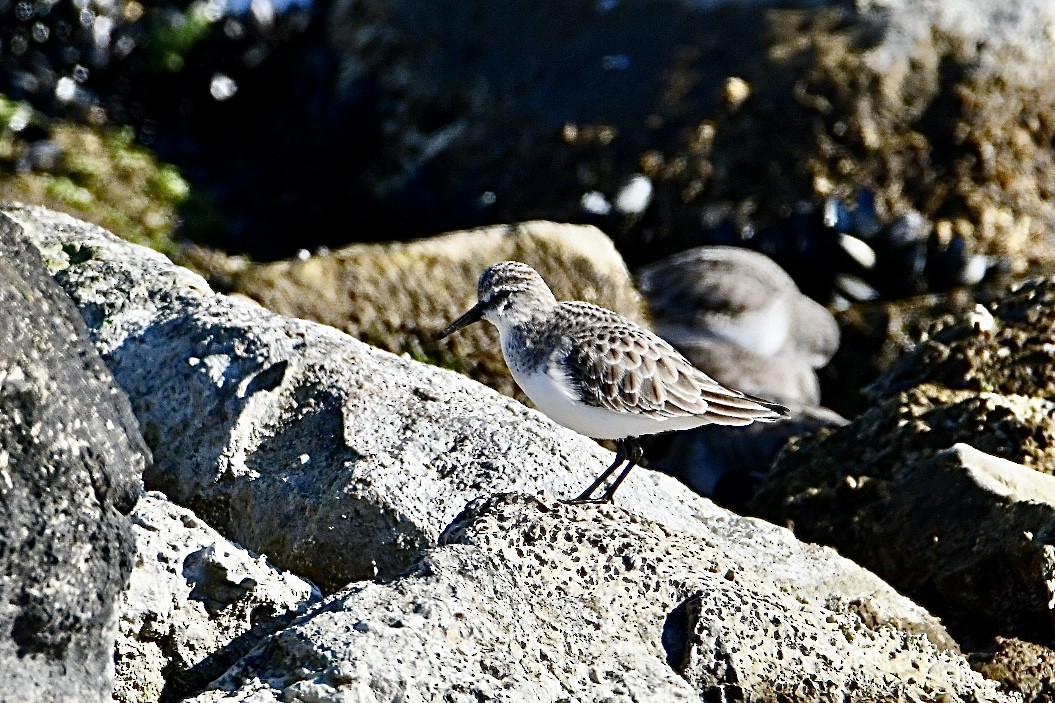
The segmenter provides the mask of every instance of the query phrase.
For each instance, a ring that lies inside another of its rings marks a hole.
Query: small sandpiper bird
[[[774,421],[788,414],[788,408],[723,386],[697,369],[664,340],[612,311],[582,301],[558,302],[540,275],[528,265],[518,262],[502,262],[489,267],[479,278],[477,304],[439,333],[439,339],[482,319],[498,327],[505,360],[515,381],[542,413],[566,427],[592,438],[617,440],[616,460],[574,502],[611,502],[618,487],[642,457],[638,436],[714,424],[744,426],[756,421]],[[625,468],[599,498],[592,495],[625,462]]]

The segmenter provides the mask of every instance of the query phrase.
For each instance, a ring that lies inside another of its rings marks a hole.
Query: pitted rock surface
[[[927,637],[866,621],[853,604],[822,590],[794,589],[779,568],[759,569],[714,540],[676,532],[615,507],[569,506],[506,493],[471,505],[411,572],[392,582],[355,585],[335,595],[291,628],[263,643],[194,701],[391,700],[599,701],[724,699],[809,701],[854,698],[882,701],[936,698],[943,695],[981,700],[1011,700],[972,670],[955,650],[937,648]]]
[[[1055,653],[1052,649],[1035,643],[1012,638],[998,638],[989,651],[971,657],[973,666],[988,677],[1002,682],[1009,691],[1020,692],[1027,701],[1045,701],[1055,699]]]
[[[190,509],[226,537],[329,590],[377,575],[392,577],[405,569],[471,499],[499,490],[551,491],[560,496],[576,495],[613,459],[610,452],[539,414],[456,373],[417,363],[367,345],[331,327],[276,315],[251,302],[213,293],[201,277],[175,266],[159,254],[121,241],[99,228],[44,209],[12,206],[5,211],[22,224],[86,319],[96,347],[129,397],[156,462],[144,477],[147,487]],[[680,530],[700,531],[702,518],[722,512],[669,477],[636,469],[619,493],[620,503]]]
[[[871,389],[871,397],[882,398],[923,383],[941,384],[949,388],[1001,394],[1055,398],[1055,278],[1047,277],[1024,282],[987,308],[961,315],[903,356]]]
[[[828,544],[877,572],[939,613],[960,637],[979,644],[996,635],[1052,640],[1055,630],[1048,603],[1054,588],[1048,573],[1052,566],[1048,503],[1007,496],[984,481],[967,490],[958,476],[979,462],[989,467],[999,458],[1021,465],[1024,484],[1048,482],[1055,471],[1055,352],[1055,278],[1027,281],[987,308],[981,306],[952,318],[905,356],[871,388],[874,403],[849,425],[791,442],[756,497],[752,508],[772,520],[793,525],[801,538]],[[946,451],[963,442],[972,451],[951,461],[961,469],[937,470],[950,460]],[[973,495],[973,519],[961,519],[968,513],[955,503]],[[1035,491],[1023,487],[1017,494],[1032,495]]]
[[[815,633],[791,618],[796,608],[820,623],[831,613],[837,623],[892,635],[854,635],[868,646],[859,665],[840,655],[823,687],[838,691],[848,681],[898,676],[906,690],[926,689],[951,670],[950,690],[964,690],[955,645],[939,622],[869,573],[825,549],[799,543],[786,529],[727,513],[652,471],[634,471],[620,496],[620,508],[572,509],[536,499],[501,497],[470,510],[436,549],[434,540],[471,500],[513,487],[571,496],[611,460],[610,452],[464,377],[369,347],[332,328],[277,316],[256,305],[214,294],[200,277],[72,218],[35,208],[8,207],[80,309],[96,347],[130,397],[158,460],[145,477],[231,539],[331,589],[378,573],[391,581],[355,584],[237,662],[232,672],[273,666],[271,677],[243,681],[234,698],[256,689],[263,698],[329,700],[401,694],[421,671],[422,691],[513,690],[509,700],[563,697],[570,671],[617,697],[632,689],[696,693],[687,680],[722,687],[710,665],[690,666],[692,661],[725,661],[739,639],[754,641],[749,631],[722,630],[718,654],[694,654],[698,621],[710,605],[692,598],[713,591],[738,602],[757,591],[799,635],[763,628],[767,644],[775,638],[802,654]],[[638,589],[658,604],[642,606],[647,624],[604,624],[593,600],[587,606],[522,604],[545,592],[588,598],[563,572],[595,580],[620,565],[598,556],[609,542],[626,545],[650,534],[664,545],[716,550],[701,563],[725,566],[717,572],[665,555],[663,581],[596,582],[622,613],[632,607],[614,589]],[[216,587],[187,586],[207,613],[235,608],[257,579],[202,544],[183,557],[182,577],[203,580]],[[556,544],[537,544],[518,532],[540,504],[562,523],[544,525]],[[193,689],[202,674],[247,641],[239,635],[218,654],[209,654],[169,691]],[[750,663],[736,675],[766,686],[791,687],[766,663]],[[473,530],[478,518],[501,522],[510,541],[479,548],[462,542],[484,540],[487,530]],[[921,660],[923,679],[902,674],[900,651],[934,653],[934,667]],[[432,602],[432,612],[451,615],[438,645],[418,604]],[[585,662],[616,660],[592,673],[558,652],[590,653]],[[521,637],[536,649],[517,649],[513,635],[536,620],[559,619]],[[333,617],[338,630],[313,639],[302,630]],[[894,671],[871,669],[879,651],[896,664]],[[561,551],[579,540],[593,547],[577,555]],[[288,648],[281,661],[264,659],[273,646]],[[348,642],[365,632],[379,647]],[[990,686],[966,673],[985,699]],[[339,615],[346,608],[360,608],[351,623]],[[891,650],[890,637],[900,638],[907,649]],[[523,681],[502,672],[530,671]],[[151,661],[164,666],[159,646]],[[370,658],[391,641],[396,648]],[[757,585],[771,582],[773,595]]]
[[[248,552],[208,527],[190,511],[172,504],[157,492],[142,496],[131,517],[137,545],[137,557],[128,588],[120,597],[120,626],[116,652],[117,681],[113,699],[119,703],[146,703],[160,699],[177,700],[187,693],[200,690],[261,639],[286,624],[322,597],[313,585],[293,575],[276,570],[265,558]]]
[[[384,217],[421,219],[427,228],[448,229],[459,204],[478,214],[480,192],[497,195],[484,216],[514,222],[539,211],[566,221],[583,217],[582,196],[596,190],[613,200],[622,181],[636,172],[651,179],[655,192],[652,206],[631,218],[618,211],[601,220],[633,263],[700,244],[700,224],[722,212],[746,213],[755,226],[773,219],[802,201],[817,202],[830,195],[849,200],[861,188],[874,189],[882,211],[900,215],[912,207],[936,222],[939,247],[963,236],[973,250],[1010,255],[1016,266],[1055,261],[1053,152],[1055,89],[1052,37],[1055,13],[1049,0],[858,0],[852,3],[762,1],[743,2],[623,0],[617,4],[558,1],[541,8],[476,0],[389,3],[379,0],[341,0],[332,8],[330,36],[343,57],[347,86],[369,82],[381,91],[379,120],[386,136],[367,187],[386,203],[393,183],[406,183],[412,203],[428,192],[428,207]],[[816,250],[794,231],[768,241],[809,277],[817,266]],[[603,70],[606,56],[620,67]]]

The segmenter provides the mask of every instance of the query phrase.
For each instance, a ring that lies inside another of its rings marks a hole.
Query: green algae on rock
[[[0,95],[0,199],[42,205],[71,214],[104,227],[127,240],[148,246],[171,256],[179,251],[171,238],[178,207],[189,197],[190,187],[174,167],[160,162],[146,149],[135,144],[131,128],[97,128],[47,118],[27,105]],[[33,144],[49,141],[52,157],[33,167],[30,157]],[[46,139],[32,142],[22,133],[31,125],[47,134]]]

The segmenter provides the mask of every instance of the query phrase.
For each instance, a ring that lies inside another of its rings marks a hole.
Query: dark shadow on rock
[[[194,696],[206,690],[211,682],[218,678],[237,661],[243,657],[267,637],[289,626],[299,615],[294,613],[284,613],[279,615],[269,612],[260,614],[259,619],[255,610],[252,617],[255,623],[253,628],[236,637],[223,647],[206,657],[186,671],[163,671],[166,683],[159,698],[159,703],[175,703]],[[256,610],[269,610],[265,606]]]
[[[689,649],[688,642],[690,631],[689,604],[692,599],[687,599],[674,608],[665,619],[662,631],[662,645],[666,655],[667,664],[680,676],[685,664],[685,657]]]
[[[24,700],[110,700],[117,599],[131,573],[135,544],[126,515],[141,490],[141,474],[150,459],[127,401],[91,344],[87,330],[75,306],[48,273],[43,260],[15,222],[0,213],[0,505],[0,601],[5,604],[0,621],[0,669],[7,690],[17,691]]]

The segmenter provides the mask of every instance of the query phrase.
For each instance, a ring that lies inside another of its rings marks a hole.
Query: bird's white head
[[[439,333],[438,337],[443,338],[464,327],[482,319],[492,323],[502,331],[548,312],[558,303],[551,291],[540,275],[532,267],[520,262],[507,261],[493,265],[484,271],[478,282],[478,303],[471,309]]]

